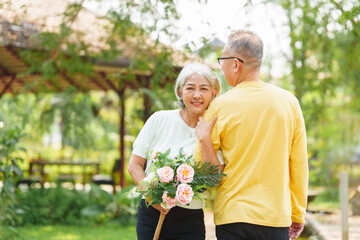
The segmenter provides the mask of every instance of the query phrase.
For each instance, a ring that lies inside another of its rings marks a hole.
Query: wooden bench
[[[47,176],[46,175],[45,168],[49,166],[56,166],[58,169],[58,179],[61,181],[68,181],[75,182],[76,177],[81,177],[84,185],[86,184],[86,175],[98,174],[100,171],[100,165],[98,162],[80,161],[69,161],[71,160],[55,161],[53,162],[40,159],[30,161],[29,166],[29,176],[35,175],[35,168],[38,168],[39,173],[41,181],[39,182],[43,185]],[[75,173],[72,168],[79,165],[82,169],[80,173]],[[61,169],[65,166],[71,167],[65,172]]]

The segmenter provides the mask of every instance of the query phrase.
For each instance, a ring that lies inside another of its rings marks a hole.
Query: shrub
[[[24,135],[23,131],[23,127],[16,126],[12,126],[7,124],[5,128],[1,128],[0,135],[0,180],[3,184],[3,186],[0,190],[0,226],[4,224],[13,224],[18,221],[15,210],[14,205],[16,204],[15,185],[18,178],[22,176],[22,172],[18,164],[19,162],[24,160],[16,155],[20,151],[25,151],[25,149],[18,147],[18,144]]]
[[[104,191],[96,185],[91,185],[91,189],[89,192],[74,190],[70,190],[62,187],[59,183],[56,188],[32,188],[24,192],[19,192],[17,198],[18,200],[16,205],[17,219],[16,225],[20,225],[37,224],[41,225],[62,224],[77,224],[77,225],[94,223],[99,224],[108,222],[111,220],[119,220],[123,223],[134,222],[130,219],[135,219],[136,207],[128,197],[126,193],[129,189],[124,189],[117,194],[113,195]]]

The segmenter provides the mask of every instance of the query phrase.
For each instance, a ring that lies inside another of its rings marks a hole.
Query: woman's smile
[[[191,104],[193,104],[195,106],[200,106],[204,104],[203,102],[191,102]]]

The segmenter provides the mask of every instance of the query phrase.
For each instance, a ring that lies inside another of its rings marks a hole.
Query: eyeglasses
[[[236,57],[220,57],[218,58],[217,59],[219,64],[222,65],[223,60],[228,59],[233,59],[234,58],[238,60],[243,63],[245,62],[241,59]]]

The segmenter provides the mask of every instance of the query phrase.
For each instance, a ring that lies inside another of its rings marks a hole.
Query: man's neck
[[[239,76],[237,83],[237,85],[244,82],[261,82],[259,75],[259,71],[250,71],[252,72],[247,72]]]

